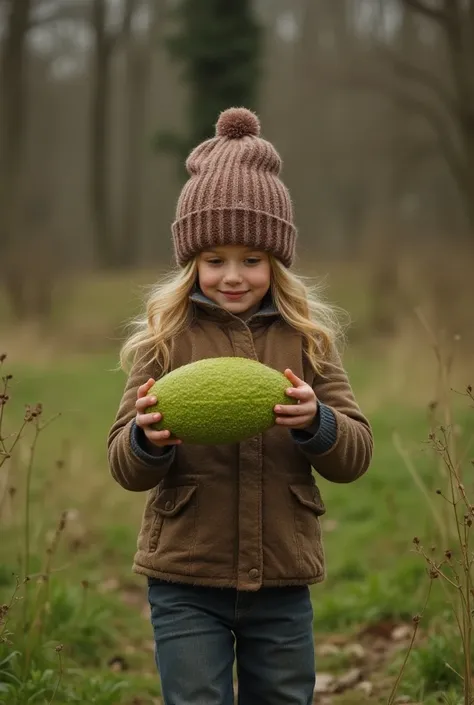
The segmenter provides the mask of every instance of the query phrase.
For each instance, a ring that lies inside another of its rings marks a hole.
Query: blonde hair
[[[322,293],[322,285],[317,283],[307,284],[308,278],[294,273],[283,265],[281,261],[270,255],[272,275],[271,287],[274,303],[285,321],[292,327],[302,334],[304,351],[309,362],[315,372],[319,372],[321,368],[321,362],[333,346],[337,346],[343,339],[342,310],[324,301]]]
[[[178,334],[184,330],[189,320],[189,296],[196,282],[198,269],[196,256],[182,268],[172,270],[161,278],[160,282],[151,288],[146,304],[145,314],[132,320],[130,325],[132,331],[120,350],[120,364],[123,370],[129,370],[130,361],[145,363],[150,361],[150,357],[155,357],[163,374],[169,371],[171,360],[171,344]],[[324,302],[321,295],[321,286],[304,284],[306,277],[290,272],[274,255],[269,255],[271,270],[271,290],[274,302],[284,320],[291,326],[302,334],[304,350],[310,364],[315,371],[319,371],[322,360],[332,345],[336,344],[342,335],[342,328],[336,308]]]

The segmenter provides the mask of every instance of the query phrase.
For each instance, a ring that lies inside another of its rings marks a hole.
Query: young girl
[[[164,702],[168,705],[233,705],[233,666],[236,659],[239,705],[308,705],[313,702],[315,666],[309,585],[324,580],[325,572],[319,517],[326,511],[311,468],[330,481],[349,484],[367,471],[372,455],[372,432],[355,399],[335,346],[335,327],[331,310],[317,300],[290,269],[294,256],[296,233],[289,194],[279,177],[281,161],[273,146],[259,136],[258,118],[246,109],[230,109],[220,115],[215,137],[196,147],[187,160],[189,178],[179,198],[173,232],[178,271],[159,284],[148,301],[146,316],[122,349],[122,363],[133,362],[125,391],[108,438],[109,462],[113,478],[127,490],[148,492],[133,570],[148,577],[148,593]],[[157,400],[148,394],[154,380],[189,362],[219,356],[238,356],[254,359],[285,373],[289,382],[287,394],[299,403],[275,407],[275,425],[267,432],[238,444],[209,446],[189,445],[151,427],[161,416],[146,411]]]

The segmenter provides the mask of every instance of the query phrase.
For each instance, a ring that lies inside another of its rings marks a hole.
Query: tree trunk
[[[139,252],[141,218],[141,201],[143,174],[143,152],[145,145],[145,113],[146,91],[149,75],[150,49],[145,40],[141,45],[132,34],[131,25],[136,7],[136,0],[127,0],[123,33],[126,56],[126,113],[125,153],[122,200],[123,208],[121,222],[122,227],[120,247],[118,254],[119,263],[123,266],[132,266],[136,264]]]
[[[100,267],[112,267],[115,262],[115,251],[110,209],[108,181],[109,158],[108,139],[110,96],[110,64],[111,42],[106,29],[106,0],[93,0],[93,14],[92,21],[95,38],[93,72],[93,85],[91,109],[90,178],[90,198],[95,257]]]
[[[438,135],[439,142],[449,168],[457,185],[470,229],[471,239],[474,243],[474,85],[472,78],[474,71],[474,0],[464,3],[447,0],[435,7],[424,0],[402,0],[406,8],[430,21],[441,28],[446,44],[452,80],[454,98],[449,108],[451,124],[439,117],[431,123]],[[433,112],[425,109],[425,116]]]
[[[474,124],[471,129],[465,129],[464,140],[466,155],[466,170],[463,199],[466,209],[466,213],[470,227],[471,232],[473,235],[473,245],[474,243]]]
[[[449,23],[446,29],[447,41],[450,54],[451,66],[458,109],[459,126],[462,140],[462,147],[465,157],[463,172],[464,176],[461,194],[472,233],[474,234],[474,84],[472,79],[474,72],[474,49],[472,43],[474,27],[474,0],[470,0],[469,7],[462,7],[458,4],[445,0],[445,10]]]
[[[25,132],[25,40],[29,24],[30,0],[17,1],[12,0],[7,4],[5,34],[2,44],[0,63],[0,242],[3,281],[15,315],[21,318],[24,314],[24,307],[22,287],[15,281],[15,276],[11,266],[12,248],[15,240],[19,203]]]
[[[0,245],[5,247],[12,238],[13,217],[19,187],[25,127],[25,73],[24,69],[25,59],[25,39],[28,29],[28,22],[30,6],[30,0],[20,2],[10,1],[7,10],[6,30],[1,54],[0,77]]]

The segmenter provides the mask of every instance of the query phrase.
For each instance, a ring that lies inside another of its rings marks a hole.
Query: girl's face
[[[258,310],[261,301],[269,289],[270,285],[271,271],[269,258],[267,253],[244,246],[229,245],[215,248],[201,252],[198,257],[198,273],[199,283],[203,294],[226,310],[239,317],[247,318]]]

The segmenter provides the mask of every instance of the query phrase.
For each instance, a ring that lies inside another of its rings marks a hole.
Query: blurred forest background
[[[0,0],[0,704],[162,705],[144,582],[130,571],[144,500],[142,493],[128,493],[110,480],[105,442],[123,391],[124,377],[116,368],[125,322],[142,307],[145,289],[173,264],[171,226],[190,148],[213,133],[220,110],[243,105],[259,113],[263,136],[272,141],[283,157],[283,177],[292,195],[299,234],[296,271],[325,280],[328,298],[349,312],[352,323],[344,359],[356,396],[374,428],[375,452],[371,470],[350,488],[317,478],[328,510],[322,520],[329,579],[312,590],[319,675],[314,700],[321,705],[473,703],[474,558],[469,537],[474,522],[473,438],[474,264],[474,0]],[[396,678],[412,649],[402,680]]]
[[[393,332],[398,314],[425,300],[432,302],[438,320],[458,330],[471,329],[463,302],[473,296],[474,223],[474,4],[463,0],[199,0],[0,0],[1,21],[0,96],[0,273],[9,312],[18,319],[50,316],[55,293],[63,282],[85,273],[167,265],[171,256],[170,224],[184,175],[184,159],[191,145],[213,134],[219,110],[242,104],[259,112],[263,135],[275,143],[284,160],[283,177],[289,187],[296,207],[300,262],[360,264],[366,273],[364,284],[371,300],[370,325],[378,332]]]

